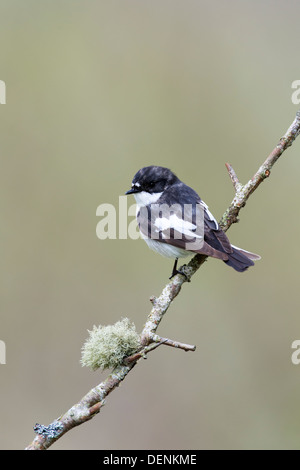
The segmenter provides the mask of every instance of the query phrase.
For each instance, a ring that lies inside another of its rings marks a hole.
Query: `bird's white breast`
[[[143,234],[141,234],[143,238],[147,244],[150,249],[156,252],[165,257],[172,258],[178,258],[190,256],[194,253],[176,247],[166,243],[163,243],[159,241],[144,237]]]

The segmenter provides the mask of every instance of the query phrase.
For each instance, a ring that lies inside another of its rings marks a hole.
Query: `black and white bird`
[[[164,256],[176,259],[171,277],[178,273],[177,266],[178,258],[185,257],[197,253],[223,260],[229,266],[241,273],[254,264],[253,260],[259,260],[260,256],[234,246],[220,227],[206,205],[192,188],[183,183],[170,169],[158,166],[149,166],[141,169],[136,173],[132,181],[132,187],[126,194],[133,194],[137,204],[137,219],[140,231],[142,236],[150,248]]]

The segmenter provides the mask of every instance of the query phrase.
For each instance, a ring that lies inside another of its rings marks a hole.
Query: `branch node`
[[[157,299],[154,295],[149,298],[149,299],[153,306],[157,303],[156,302]]]
[[[99,402],[89,408],[89,413],[90,417],[92,417],[96,414],[100,412],[100,408],[105,405],[105,399],[103,402]]]

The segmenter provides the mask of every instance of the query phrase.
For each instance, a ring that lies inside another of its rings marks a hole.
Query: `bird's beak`
[[[141,191],[140,190],[140,189],[136,187],[133,186],[132,188],[125,193],[125,195],[133,194]]]

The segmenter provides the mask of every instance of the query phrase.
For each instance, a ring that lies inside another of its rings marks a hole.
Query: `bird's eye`
[[[150,187],[148,188],[153,188],[155,184],[155,182],[150,182],[148,186]]]

